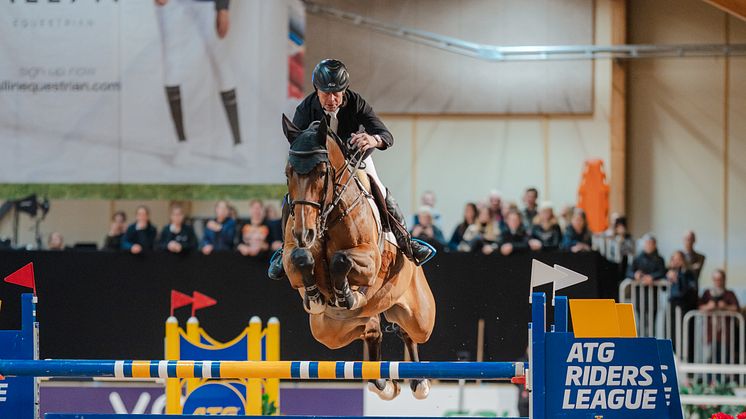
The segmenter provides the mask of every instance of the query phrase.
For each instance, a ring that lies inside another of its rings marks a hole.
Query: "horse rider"
[[[363,170],[372,178],[385,198],[386,211],[381,212],[391,214],[389,221],[399,225],[391,229],[395,236],[399,247],[411,261],[420,266],[434,256],[435,250],[422,242],[412,238],[406,227],[404,215],[390,192],[382,183],[377,174],[371,155],[374,149],[385,150],[393,145],[393,136],[368,103],[357,93],[349,89],[349,74],[345,66],[341,61],[333,59],[324,59],[316,66],[311,77],[315,91],[309,95],[297,106],[292,123],[301,130],[307,129],[311,123],[325,118],[330,129],[341,139],[350,138],[350,148],[342,147],[343,151],[351,153],[355,150],[361,150],[366,153]],[[281,249],[273,255],[268,272],[269,277],[276,280],[284,277]],[[282,226],[284,230],[290,211],[286,199],[283,203]],[[364,132],[360,132],[360,126],[364,127]]]

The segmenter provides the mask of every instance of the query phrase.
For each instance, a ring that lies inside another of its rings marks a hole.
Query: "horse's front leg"
[[[304,290],[304,309],[310,314],[322,314],[325,310],[325,304],[324,297],[319,288],[313,275],[314,263],[314,259],[312,254],[309,249],[296,247],[291,253],[290,258],[293,265],[301,274]]]
[[[355,262],[347,250],[336,252],[331,259],[329,268],[334,290],[335,305],[338,307],[353,310],[363,307],[367,303],[367,299],[363,293],[358,290],[351,290],[348,279],[348,275],[353,268]]]

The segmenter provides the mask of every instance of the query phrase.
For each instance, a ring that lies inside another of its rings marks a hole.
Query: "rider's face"
[[[319,90],[318,93],[319,100],[322,107],[325,111],[330,112],[335,112],[342,104],[344,96],[345,91],[330,93],[326,93]]]

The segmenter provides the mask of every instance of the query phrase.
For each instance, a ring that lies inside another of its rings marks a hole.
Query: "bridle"
[[[319,239],[323,239],[330,228],[345,217],[365,198],[372,197],[365,189],[356,175],[356,171],[364,167],[363,162],[365,154],[358,148],[349,159],[345,159],[344,167],[338,169],[333,167],[329,160],[324,173],[324,183],[320,201],[296,200],[288,195],[288,205],[290,205],[290,214],[295,217],[294,209],[296,205],[306,205],[316,208],[320,214],[317,220],[317,231],[319,235]],[[329,217],[334,209],[338,207],[345,192],[354,179],[360,192],[354,201],[330,222]],[[290,156],[309,157],[320,154],[329,155],[328,149],[318,149],[314,150],[302,151],[289,150]],[[350,175],[344,184],[339,183],[346,170]],[[327,200],[330,184],[333,184],[331,203]]]

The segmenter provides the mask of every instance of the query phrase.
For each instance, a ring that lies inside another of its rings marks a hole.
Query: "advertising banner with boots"
[[[302,83],[304,12],[298,0],[269,1],[247,0],[0,0],[0,141],[0,183],[264,184],[282,183],[287,144],[282,138],[280,115],[288,111]]]

